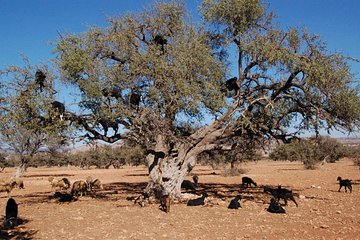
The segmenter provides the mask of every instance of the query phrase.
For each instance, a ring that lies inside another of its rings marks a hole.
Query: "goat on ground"
[[[291,190],[285,189],[280,186],[279,187],[275,189],[267,186],[264,187],[264,192],[272,194],[274,198],[278,201],[281,199],[283,199],[285,203],[285,207],[287,204],[287,200],[289,199],[293,201],[296,205],[298,208],[298,205],[293,195],[293,193]]]
[[[92,176],[88,176],[86,179],[86,183],[89,185],[94,179]]]
[[[241,207],[241,206],[239,202],[239,200],[242,198],[240,197],[242,196],[238,195],[233,199],[232,199],[228,207],[230,209],[237,209]]]
[[[71,185],[69,180],[66,178],[65,177],[59,180],[58,179],[54,179],[54,177],[50,176],[48,179],[49,183],[50,182],[53,189],[55,188],[55,189],[57,188],[65,190],[69,188],[70,188]]]
[[[181,188],[183,188],[187,190],[191,190],[195,192],[196,190],[197,184],[198,186],[198,181],[199,177],[196,175],[194,175],[193,177],[193,181],[195,182],[192,182],[188,180],[183,180],[182,185],[181,183]]]
[[[12,228],[16,226],[18,222],[17,220],[18,218],[18,206],[16,202],[13,198],[9,198],[6,205],[6,211],[5,216],[3,222],[4,226],[8,228]]]
[[[24,184],[22,179],[20,178],[16,178],[12,179],[16,182],[16,186],[20,189],[24,189]]]
[[[18,187],[20,189],[24,189],[24,184],[22,179],[18,177],[11,177],[10,179],[6,178],[7,179],[0,179],[0,184],[8,183],[9,184],[13,182],[15,182],[15,187]]]
[[[202,196],[199,198],[195,199],[191,199],[187,202],[187,206],[196,206],[205,205],[205,198],[209,196],[208,195],[206,192],[203,192]]]
[[[337,179],[338,182],[339,180],[339,184],[340,186],[338,190],[339,193],[342,187],[346,188],[345,189],[345,192],[347,192],[347,187],[350,191],[351,194],[352,192],[352,186],[351,181],[353,180],[349,179],[343,179],[339,176]]]
[[[247,187],[251,186],[250,187],[252,186],[250,185],[254,185],[256,188],[257,184],[249,177],[243,177],[242,180],[242,186]]]
[[[74,201],[78,200],[70,193],[71,194],[67,193],[56,192],[54,193],[54,197],[56,200],[57,198],[59,202],[70,202],[74,200]]]
[[[94,191],[94,189],[101,189],[102,191],[103,187],[103,186],[100,180],[98,179],[94,179],[90,176],[89,175],[86,179],[86,182],[88,186],[89,190],[90,191]]]
[[[167,213],[170,212],[171,196],[169,195],[164,195],[160,197],[160,206],[163,211]]]
[[[274,197],[273,199],[272,197],[269,207],[267,209],[268,212],[275,213],[285,213],[285,209],[281,206],[279,204]]]
[[[71,194],[74,196],[79,196],[79,195],[81,196],[86,195],[88,187],[87,183],[86,182],[82,180],[79,180],[74,182],[71,190]]]
[[[0,192],[7,192],[8,197],[10,197],[10,194],[13,188],[15,188],[16,184],[17,186],[16,181],[11,181],[9,182],[0,182]]]

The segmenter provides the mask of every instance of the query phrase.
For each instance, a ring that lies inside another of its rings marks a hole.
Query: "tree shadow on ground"
[[[259,185],[255,187],[245,187],[240,184],[231,184],[209,183],[204,184],[199,184],[199,190],[197,190],[198,195],[203,191],[207,192],[209,196],[210,196],[224,200],[227,200],[236,196],[237,195],[241,195],[243,199],[250,201],[259,202],[265,202],[269,201],[272,196],[268,193],[264,192],[264,185]],[[296,189],[292,188],[295,197],[299,197],[299,193],[303,190],[301,189]],[[277,188],[279,185],[266,185],[272,188]],[[289,189],[289,186],[283,186],[281,187]]]
[[[9,240],[7,239],[20,240],[28,240],[33,239],[34,235],[39,231],[36,230],[26,229],[25,230],[24,225],[30,221],[27,219],[22,218],[18,218],[18,224],[14,228],[10,229],[5,228],[3,225],[0,227],[0,239]]]
[[[264,186],[260,185],[256,187],[244,187],[240,184],[207,183],[200,183],[197,188],[195,194],[201,195],[203,191],[206,191],[210,197],[226,200],[234,197],[239,194],[245,199],[249,201],[268,201],[271,196],[270,194],[264,192]],[[95,199],[103,201],[111,201],[126,200],[133,201],[144,192],[148,182],[137,182],[133,183],[125,182],[114,182],[103,185],[104,189],[100,190],[96,190],[92,192],[88,192],[85,197],[89,197]],[[25,204],[50,203],[61,204],[54,197],[54,192],[37,192],[19,196],[24,199],[20,204]],[[302,189],[293,189],[295,197],[299,197],[299,193]],[[277,188],[278,184],[270,187]],[[283,188],[288,188],[288,186],[283,186]],[[195,192],[187,192],[191,194]],[[181,191],[184,193],[187,191]]]
[[[212,183],[209,183],[205,184],[200,184],[199,187],[200,190],[196,191],[200,193],[205,190],[208,194],[210,196],[224,200],[235,197],[237,195],[241,195],[243,199],[251,200],[256,201],[263,201],[266,196],[267,199],[268,194],[264,192],[263,188],[262,186],[254,187],[243,187],[242,188],[240,184],[228,184]]]
[[[218,176],[222,174],[218,173],[217,173],[214,171],[210,172],[208,171],[205,173],[200,173],[194,174],[192,175],[202,176],[206,176],[217,175]]]
[[[41,177],[67,177],[76,176],[73,174],[30,174],[28,175],[24,175],[23,178]]]
[[[93,198],[101,200],[116,201],[121,199],[125,199],[131,196],[134,198],[142,194],[147,186],[147,182],[139,182],[135,183],[123,182],[112,182],[114,183],[103,184],[103,190],[97,190],[88,194],[91,198]]]
[[[149,175],[146,173],[141,173],[137,174],[128,174],[124,176],[133,177],[146,177]]]
[[[134,183],[124,182],[112,182],[114,183],[104,184],[104,189],[109,190],[116,191],[119,193],[139,193],[139,194],[143,192],[147,185],[147,182],[138,182]]]
[[[51,203],[54,198],[53,197],[54,193],[50,192],[34,192],[34,193],[18,196],[19,197],[24,198],[23,202],[22,200],[21,203],[22,204],[29,205],[41,203]]]

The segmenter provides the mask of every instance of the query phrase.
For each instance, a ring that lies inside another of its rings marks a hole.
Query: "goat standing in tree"
[[[45,82],[46,76],[41,70],[37,70],[35,74],[35,82],[39,87],[40,92],[42,92],[44,87],[45,87]]]

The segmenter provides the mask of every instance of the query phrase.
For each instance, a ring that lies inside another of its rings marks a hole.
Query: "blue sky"
[[[22,65],[22,58],[20,54],[27,56],[32,63],[37,64],[45,62],[54,57],[51,52],[54,48],[50,43],[56,41],[59,37],[58,32],[63,34],[84,32],[91,26],[106,26],[106,17],[118,15],[128,12],[140,11],[154,1],[151,0],[52,0],[2,0],[0,7],[0,68],[13,64]],[[270,0],[270,8],[278,15],[281,26],[285,28],[289,26],[302,26],[307,28],[309,32],[319,34],[327,43],[330,50],[335,51],[360,59],[360,1],[356,0],[339,1],[335,0]],[[196,16],[197,12],[196,7],[201,0],[187,0],[187,5],[192,13]],[[360,63],[352,63],[352,69],[359,80]],[[198,19],[198,15],[193,19]]]

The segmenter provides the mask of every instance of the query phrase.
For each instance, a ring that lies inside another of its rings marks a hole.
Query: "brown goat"
[[[94,179],[88,182],[87,180],[87,182],[88,186],[90,191],[94,191],[96,189],[101,189],[101,190],[103,189],[103,185],[102,185],[100,180],[98,179]]]
[[[10,197],[10,194],[12,190],[16,185],[16,181],[6,182],[1,181],[0,184],[0,192],[7,192],[8,197]]]
[[[20,189],[24,189],[24,184],[22,179],[20,178],[14,178],[15,183],[16,181],[16,186]]]
[[[164,195],[160,197],[160,206],[163,211],[167,213],[171,211],[170,210],[171,199],[170,195]]]
[[[24,184],[22,179],[18,177],[12,177],[10,178],[0,179],[0,183],[2,184],[7,183],[11,184],[9,183],[15,182],[15,187],[18,187],[20,189],[24,189]]]
[[[79,195],[81,196],[86,195],[88,189],[88,185],[85,181],[81,180],[79,180],[74,182],[71,190],[71,194],[74,196],[79,196]]]
[[[58,188],[66,190],[66,189],[70,188],[71,185],[69,180],[66,178],[58,179],[54,179],[54,178],[50,176],[48,179],[48,180],[51,184],[52,188],[54,189]]]

